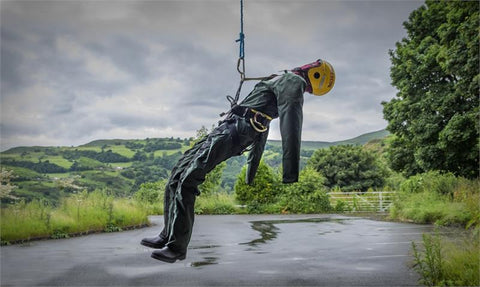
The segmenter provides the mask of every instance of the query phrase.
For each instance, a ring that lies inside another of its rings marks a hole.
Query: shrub
[[[453,196],[454,191],[457,186],[458,182],[457,178],[451,173],[443,173],[443,174],[438,171],[430,171],[425,173],[424,173],[413,176],[404,181],[400,186],[400,191],[413,193],[417,193],[427,191],[434,192],[441,195],[446,195]]]
[[[166,180],[160,180],[162,181],[154,182],[141,183],[139,190],[134,194],[134,199],[140,202],[150,204],[158,204],[158,202],[163,200],[163,196],[165,191]]]
[[[325,180],[316,170],[310,167],[307,167],[301,171],[299,178],[299,182],[287,185],[279,196],[279,201],[278,205],[282,207],[282,212],[305,213],[316,213],[330,211],[331,209],[329,198],[326,192],[326,189],[323,184]]]
[[[245,180],[246,171],[246,167],[243,168],[237,179],[234,189],[235,189],[236,199],[242,204],[251,204],[255,203],[262,204],[272,203],[276,200],[276,196],[280,189],[278,177],[272,170],[269,166],[262,161],[259,166],[256,174],[255,179],[252,185],[248,185]]]

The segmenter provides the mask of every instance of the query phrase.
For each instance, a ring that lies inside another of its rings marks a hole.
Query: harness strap
[[[268,81],[280,75],[276,74],[272,74],[268,76],[264,77],[245,77],[244,73],[240,73],[241,75],[241,79],[235,97],[228,95],[226,97],[231,106],[231,109],[226,112],[224,112],[220,113],[220,117],[222,117],[231,112],[234,107],[237,106],[242,86],[244,81],[253,81],[257,80],[264,81]],[[285,69],[285,73],[287,72]]]
[[[231,113],[244,118],[248,120],[252,126],[257,132],[262,133],[268,130],[268,126],[270,122],[273,118],[266,114],[251,108],[244,107],[236,105],[231,109]]]

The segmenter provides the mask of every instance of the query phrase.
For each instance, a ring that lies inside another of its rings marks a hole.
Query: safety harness
[[[239,106],[240,105],[236,105],[231,109],[231,113],[240,117],[247,119],[250,123],[253,128],[258,132],[262,133],[268,130],[268,126],[271,121],[273,118],[266,114],[251,108]]]

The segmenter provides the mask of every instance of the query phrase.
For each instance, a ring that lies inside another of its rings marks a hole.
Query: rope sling
[[[225,96],[230,103],[233,108],[237,104],[240,96],[242,86],[245,81],[260,80],[268,80],[273,78],[277,76],[277,74],[273,74],[269,76],[265,77],[246,77],[245,74],[245,35],[243,30],[244,22],[244,16],[243,11],[244,9],[243,0],[240,0],[240,28],[239,39],[236,40],[236,42],[239,42],[239,57],[237,63],[237,70],[240,75],[240,82],[236,94],[234,98],[229,95]],[[227,113],[223,113],[219,116],[223,116]]]

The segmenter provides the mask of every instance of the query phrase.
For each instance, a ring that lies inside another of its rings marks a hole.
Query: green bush
[[[234,188],[235,190],[236,198],[240,203],[249,205],[254,203],[263,204],[273,203],[280,189],[278,175],[276,175],[268,165],[261,161],[256,174],[255,179],[252,185],[248,185],[245,180],[246,171],[246,167],[244,167],[238,177]]]
[[[134,199],[140,202],[150,204],[158,204],[159,201],[163,201],[163,197],[165,190],[166,180],[160,180],[162,181],[154,182],[141,183],[139,190],[134,194]]]
[[[164,209],[163,205],[164,199],[165,188],[167,181],[165,180],[161,180],[156,182],[149,182],[141,184],[139,190],[135,193],[133,197],[135,200],[141,207],[144,210],[150,215],[154,215],[163,214]]]
[[[434,192],[441,195],[447,195],[452,196],[457,186],[458,182],[457,178],[451,173],[441,173],[438,171],[429,171],[429,172],[418,174],[409,178],[403,182],[400,186],[400,191],[414,193],[424,192],[425,191]]]
[[[273,172],[269,166],[262,162],[253,185],[247,185],[244,180],[246,169],[245,167],[239,176],[235,187],[236,199],[242,204],[247,204],[246,212],[251,214],[272,213],[320,213],[332,210],[327,193],[327,189],[324,185],[325,180],[323,176],[312,167],[307,167],[300,172],[299,178],[299,182],[288,184],[280,184],[280,175]]]
[[[326,188],[323,186],[325,179],[316,170],[310,167],[307,167],[301,171],[299,178],[299,182],[287,185],[279,196],[278,205],[282,207],[282,212],[303,213],[317,213],[330,211],[332,209],[330,203]]]

